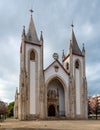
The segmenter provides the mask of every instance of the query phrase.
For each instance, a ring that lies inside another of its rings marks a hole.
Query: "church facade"
[[[20,91],[16,90],[15,98],[14,113],[14,117],[19,119],[20,120],[46,119],[63,119],[61,118],[68,119],[87,119],[88,115],[87,108],[88,103],[87,102],[87,82],[86,78],[85,61],[85,49],[83,45],[82,51],[79,47],[75,36],[75,34],[73,28],[72,29],[71,39],[69,45],[69,49],[67,55],[65,55],[63,51],[62,56],[62,62],[60,62],[58,58],[58,54],[56,53],[53,54],[54,62],[49,65],[45,70],[43,67],[43,50],[44,52],[43,43],[43,36],[41,31],[41,35],[39,40],[37,34],[35,27],[33,19],[31,14],[28,32],[26,34],[25,30],[25,26],[23,29],[22,36],[22,40],[20,50],[20,75],[19,90]]]

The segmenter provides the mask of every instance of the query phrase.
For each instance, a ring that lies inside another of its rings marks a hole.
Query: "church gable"
[[[45,83],[49,78],[53,77],[57,77],[57,76],[62,78],[63,80],[68,81],[69,74],[64,68],[61,63],[57,60],[56,60],[44,70],[45,79]]]

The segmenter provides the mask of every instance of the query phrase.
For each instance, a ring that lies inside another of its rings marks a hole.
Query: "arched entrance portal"
[[[65,116],[65,94],[63,85],[59,80],[58,78],[53,78],[49,83],[47,87],[47,110],[48,114],[46,115],[51,116]]]
[[[48,116],[55,116],[56,115],[55,111],[55,107],[52,105],[50,105],[48,109]]]

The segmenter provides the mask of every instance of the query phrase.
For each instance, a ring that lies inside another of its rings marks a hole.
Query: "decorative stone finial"
[[[25,34],[25,26],[23,26],[23,34]]]
[[[23,26],[22,36],[22,40],[25,40],[25,34],[26,36],[25,31],[25,26]]]
[[[83,49],[84,47],[84,42],[83,44]]]
[[[62,61],[63,61],[65,57],[64,50],[62,52]]]
[[[53,56],[54,60],[58,60],[59,57],[57,53],[54,53]]]
[[[83,45],[82,53],[85,57],[85,51],[84,42]]]
[[[64,56],[64,50],[63,48],[62,53]]]
[[[40,40],[43,40],[43,31],[41,31]]]

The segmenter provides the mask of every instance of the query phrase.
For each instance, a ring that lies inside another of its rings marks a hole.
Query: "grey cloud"
[[[3,82],[3,84],[4,88],[0,87],[0,91],[2,91],[6,93],[4,94],[10,93],[7,95],[12,95],[11,97],[9,96],[2,98],[8,101],[8,98],[10,102],[10,100],[14,100],[14,92],[19,83],[18,84],[19,72],[19,53],[21,40],[22,26],[25,25],[26,27],[26,32],[29,23],[30,15],[29,10],[31,7],[31,3],[34,11],[33,16],[37,32],[39,37],[41,29],[43,32],[44,39],[45,53],[44,60],[45,58],[45,67],[49,65],[53,60],[52,56],[53,52],[55,52],[59,53],[60,59],[61,59],[62,50],[65,49],[65,53],[67,53],[67,51],[70,39],[71,33],[71,27],[72,19],[75,26],[74,29],[77,41],[78,41],[80,47],[82,48],[82,43],[85,43],[86,53],[86,65],[90,67],[92,63],[92,66],[89,71],[87,70],[88,76],[87,75],[89,90],[89,94],[93,95],[93,93],[95,93],[99,92],[99,85],[100,87],[99,80],[98,80],[100,76],[98,71],[93,75],[89,75],[88,71],[93,72],[95,67],[100,63],[100,57],[99,53],[100,43],[100,16],[99,18],[100,7],[99,9],[100,1],[98,0],[86,0],[82,1],[78,0],[49,0],[51,1],[46,0],[40,1],[42,0],[16,0],[18,1],[10,0],[3,0],[0,4],[0,47],[0,80],[5,81],[5,80],[9,82]],[[47,52],[50,52],[49,57],[50,61],[48,61],[48,57],[46,55]],[[97,79],[91,80],[92,79],[90,78],[94,76]],[[11,92],[8,90],[12,90]]]

